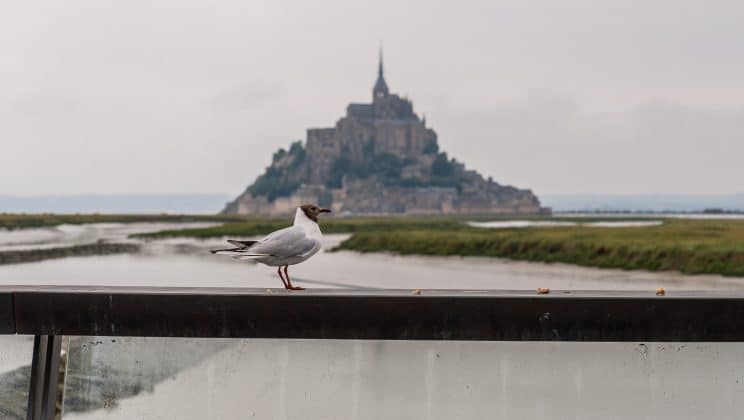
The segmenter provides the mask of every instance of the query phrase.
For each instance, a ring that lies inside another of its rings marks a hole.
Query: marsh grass
[[[720,274],[728,276],[744,276],[744,221],[668,219],[660,226],[611,228],[582,226],[515,229],[463,229],[455,231],[419,230],[381,232],[369,231],[355,234],[340,244],[338,248],[363,252],[378,252],[383,251],[405,254],[453,256],[490,256],[530,261],[557,262],[605,268],[638,269],[653,271],[673,270],[691,274]]]
[[[421,229],[434,231],[468,229],[463,223],[455,218],[433,217],[419,217],[415,218],[397,217],[357,217],[353,218],[331,218],[321,221],[321,226],[324,233],[353,233],[367,231],[378,231],[382,232],[405,231],[415,229]],[[204,228],[166,230],[157,232],[133,235],[135,237],[156,239],[161,238],[179,237],[206,238],[234,236],[242,237],[251,236],[260,236],[291,225],[291,220],[284,218],[280,219],[253,219],[227,223],[219,226]]]
[[[390,216],[386,217],[350,217],[346,218],[334,217],[323,218],[320,222],[321,228],[324,233],[352,233],[372,231],[377,232],[387,232],[421,230],[442,231],[475,230],[468,226],[463,222],[473,220],[491,221],[498,220],[548,220],[553,221],[557,219],[543,216],[477,216],[473,217],[455,216],[448,217],[442,216]],[[204,228],[178,229],[166,230],[150,233],[131,235],[135,237],[156,239],[158,238],[187,237],[204,239],[208,238],[232,236],[260,236],[291,225],[291,218],[245,218],[241,220],[229,222],[219,226]],[[560,218],[560,221],[592,222],[607,221],[648,221],[648,218],[586,218],[575,217],[571,218]]]

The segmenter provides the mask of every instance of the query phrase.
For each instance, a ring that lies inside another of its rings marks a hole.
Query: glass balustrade
[[[34,336],[0,335],[0,419],[5,420],[25,419],[27,409],[33,352]]]
[[[649,419],[739,419],[744,407],[744,343],[659,343],[412,341],[138,338],[124,337],[69,337],[64,385],[64,420],[91,419],[328,419],[591,419],[606,418]]]

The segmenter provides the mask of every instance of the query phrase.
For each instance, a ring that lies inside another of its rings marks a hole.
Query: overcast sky
[[[438,133],[441,147],[459,160],[502,183],[533,189],[538,194],[573,193],[744,193],[744,3],[740,1],[660,0],[432,1],[195,1],[11,0],[0,3],[0,194],[170,193],[211,192],[238,194],[269,164],[272,151],[304,136],[307,127],[333,126],[349,102],[369,101],[375,76],[378,43],[383,41],[387,81],[392,91],[411,97],[415,108]]]

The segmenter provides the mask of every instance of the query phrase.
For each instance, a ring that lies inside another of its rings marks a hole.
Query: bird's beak
[[[329,213],[333,212],[331,210],[326,208],[323,208],[318,211],[320,213]]]

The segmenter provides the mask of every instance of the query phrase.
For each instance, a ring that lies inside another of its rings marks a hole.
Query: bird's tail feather
[[[227,249],[213,250],[209,252],[218,255],[222,255],[229,256],[234,258],[243,260],[247,260],[269,256],[266,254],[255,254],[247,253],[244,248],[233,248],[231,249]]]
[[[234,258],[244,260],[248,260],[267,256],[266,254],[262,254],[250,253],[249,249],[253,245],[258,241],[250,241],[228,240],[229,243],[236,246],[236,248],[232,248],[213,250],[210,251],[211,253],[219,255],[225,255],[230,256]]]
[[[264,257],[268,256],[264,254],[246,254],[240,253],[242,254],[237,254],[232,256],[233,258],[241,260],[253,260]]]

